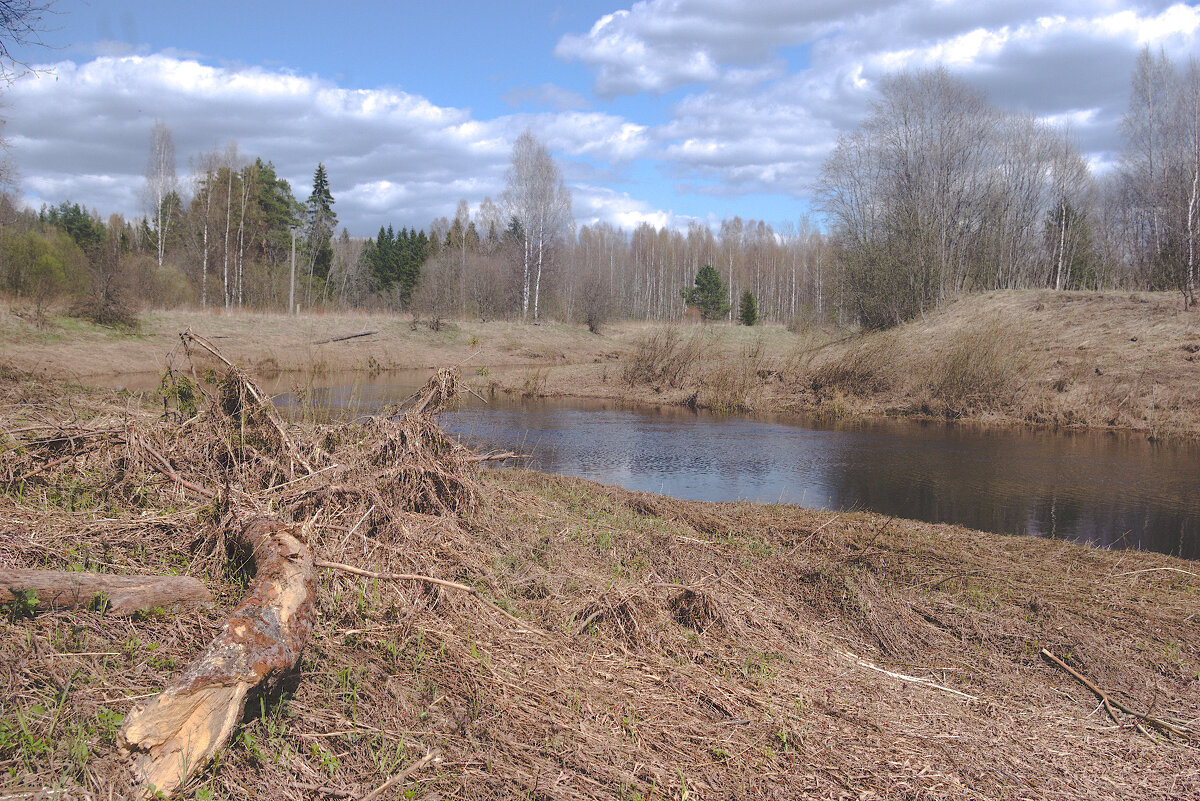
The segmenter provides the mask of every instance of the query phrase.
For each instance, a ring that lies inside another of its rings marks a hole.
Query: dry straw
[[[830,515],[789,507],[686,502],[522,471],[485,471],[426,414],[401,413],[355,422],[301,425],[280,420],[242,372],[198,353],[173,376],[197,383],[198,408],[159,417],[100,393],[75,393],[11,372],[0,386],[0,565],[130,573],[182,573],[203,579],[218,600],[215,606],[115,620],[86,610],[28,615],[12,604],[0,623],[0,780],[6,796],[121,797],[129,779],[114,745],[122,714],[187,668],[243,593],[245,555],[227,547],[227,531],[246,514],[270,513],[299,525],[322,563],[315,632],[284,693],[253,702],[231,746],[184,787],[184,794],[212,798],[532,798],[536,799],[901,798],[1200,798],[1200,765],[1192,733],[1200,713],[1200,585],[1182,561],[1152,554],[1125,554],[855,514]],[[1041,655],[1044,648],[1103,693],[1112,717],[1087,686]]]

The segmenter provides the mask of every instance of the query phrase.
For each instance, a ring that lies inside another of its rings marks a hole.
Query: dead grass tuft
[[[663,327],[655,330],[637,340],[622,367],[622,380],[626,386],[631,387],[640,384],[664,384],[675,388],[683,387],[699,365],[706,349],[703,331],[696,330],[685,338],[675,327]]]

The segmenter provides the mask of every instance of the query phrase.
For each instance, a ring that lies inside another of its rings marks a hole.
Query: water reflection
[[[899,517],[954,523],[989,531],[1049,536],[1116,547],[1135,547],[1200,558],[1200,449],[1193,444],[1155,445],[1136,435],[1005,430],[900,421],[862,423],[836,428],[785,418],[752,419],[721,417],[671,407],[658,410],[632,410],[597,401],[538,401],[523,403],[501,397],[486,407],[473,400],[441,420],[449,431],[477,445],[531,453],[533,468],[689,499],[782,502],[827,509],[866,509]],[[414,392],[426,375],[416,374],[400,384],[332,388],[314,398],[368,413]]]

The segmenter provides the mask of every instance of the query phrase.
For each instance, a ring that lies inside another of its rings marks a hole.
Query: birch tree
[[[163,266],[167,240],[173,220],[168,200],[172,194],[178,191],[175,147],[170,129],[161,120],[156,120],[151,130],[149,155],[146,170],[145,200],[148,216],[153,222],[153,234],[155,239],[158,267]]]
[[[571,196],[563,182],[561,172],[546,147],[528,130],[519,136],[514,144],[511,165],[506,175],[507,184],[502,198],[510,217],[519,224],[522,250],[521,259],[522,270],[521,287],[522,319],[529,319],[531,302],[534,321],[539,319],[543,275],[550,268],[555,248],[573,226]]]

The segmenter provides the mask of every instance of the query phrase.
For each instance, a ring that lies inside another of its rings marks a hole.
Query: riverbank
[[[180,311],[144,313],[138,331],[124,334],[66,318],[53,318],[42,327],[10,303],[0,304],[1,362],[50,377],[92,381],[118,374],[141,375],[140,385],[153,387],[185,328],[206,336],[255,375],[292,375],[301,387],[337,373],[372,373],[463,364],[462,372],[477,390],[536,395],[606,398],[625,402],[697,406],[727,412],[810,412],[833,419],[857,416],[925,417],[1000,424],[1131,430],[1156,438],[1200,437],[1200,313],[1184,312],[1177,296],[1169,293],[1103,293],[1013,291],[963,297],[927,317],[890,331],[866,333],[812,326],[793,333],[780,326],[676,325],[621,322],[606,326],[600,336],[573,325],[464,321],[447,323],[437,332],[404,316],[359,314],[287,316],[275,314]]]
[[[0,421],[6,449],[0,495],[0,566],[193,575],[213,590],[216,606],[114,619],[96,612],[8,612],[0,621],[0,771],[7,791],[27,794],[47,787],[73,797],[123,795],[128,775],[116,747],[123,716],[194,660],[245,588],[223,544],[240,510],[268,511],[299,523],[315,556],[373,572],[420,574],[474,588],[480,597],[415,582],[365,579],[334,569],[319,570],[314,632],[287,692],[252,709],[222,757],[186,784],[184,797],[362,797],[416,764],[415,773],[390,786],[407,797],[618,799],[747,798],[1191,798],[1200,793],[1200,758],[1191,722],[1200,717],[1200,574],[1191,563],[1152,553],[1102,551],[1048,540],[1000,536],[861,513],[834,515],[791,507],[689,502],[524,471],[483,471],[423,423],[288,425],[286,449],[260,414],[229,420],[225,403],[186,421],[162,418],[113,391],[80,390],[9,372],[0,386]],[[311,462],[313,474],[280,484],[283,452]],[[1111,715],[1084,684],[1042,653],[1044,649],[1111,697]],[[200,491],[225,487],[215,500]]]

